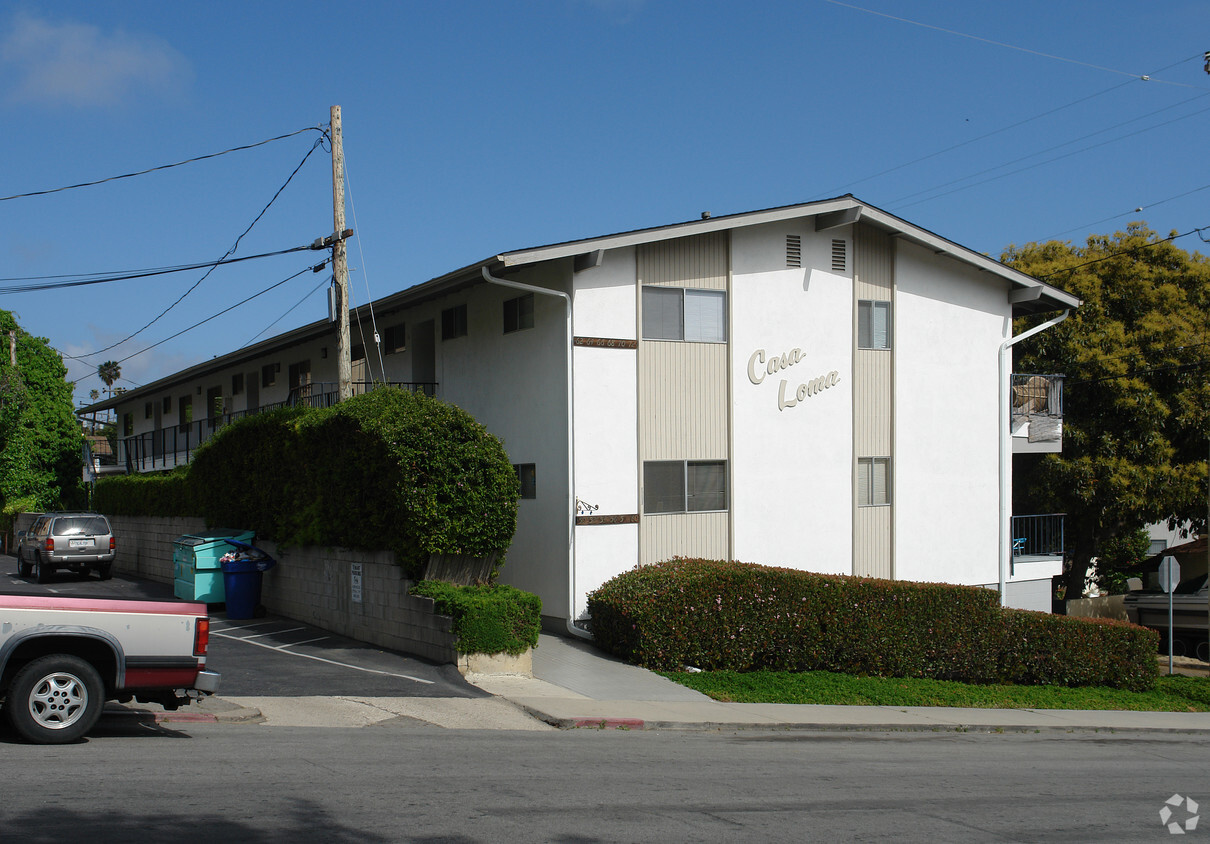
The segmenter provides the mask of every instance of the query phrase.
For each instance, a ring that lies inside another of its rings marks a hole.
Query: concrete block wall
[[[272,541],[257,543],[279,562],[263,575],[262,602],[268,611],[381,647],[413,654],[438,663],[457,664],[456,636],[450,632],[451,618],[435,613],[432,599],[408,594],[411,582],[403,577],[392,552],[365,552],[346,549],[304,548],[278,549]],[[171,585],[173,578],[173,542],[182,535],[204,533],[206,527],[200,518],[111,517],[117,543],[116,571]],[[37,514],[19,514],[16,530],[28,529]]]

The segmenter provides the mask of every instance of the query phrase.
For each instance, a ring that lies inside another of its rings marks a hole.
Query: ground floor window
[[[726,461],[691,461],[646,461],[643,466],[644,486],[644,510],[645,514],[721,511],[727,510],[727,476]]]

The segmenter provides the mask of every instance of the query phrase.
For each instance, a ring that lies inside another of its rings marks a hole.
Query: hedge
[[[1133,689],[1150,688],[1156,675],[1156,633],[1124,622],[1077,619],[998,607],[998,594],[988,589],[821,574],[741,563],[693,559],[677,559],[624,572],[606,583],[587,597],[593,636],[602,648],[639,665],[670,671],[688,665],[710,670],[826,670],[861,675],[921,677],[979,683],[1102,685]]]
[[[422,581],[412,586],[411,593],[432,598],[437,612],[453,617],[452,631],[458,636],[457,651],[462,654],[478,653],[489,654],[505,653],[517,655],[537,645],[541,622],[541,601],[538,596],[506,585],[480,586],[459,586],[439,581]]]
[[[502,443],[463,410],[418,393],[383,387],[326,409],[282,409],[245,417],[222,428],[198,450],[187,470],[164,476],[109,478],[97,483],[96,509],[113,515],[202,516],[208,524],[249,529],[282,545],[315,545],[393,551],[409,576],[417,580],[432,553],[483,555],[498,552],[501,563],[515,531],[519,483]]]

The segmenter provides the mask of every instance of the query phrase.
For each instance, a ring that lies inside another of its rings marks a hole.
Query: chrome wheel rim
[[[38,725],[46,729],[57,730],[69,727],[82,717],[86,709],[88,701],[88,694],[84,683],[75,675],[65,672],[56,672],[40,680],[31,693],[29,699],[29,711],[31,716]]]

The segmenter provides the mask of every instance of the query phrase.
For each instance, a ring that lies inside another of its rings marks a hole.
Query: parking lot
[[[334,696],[466,698],[491,697],[485,692],[465,682],[453,665],[436,665],[419,658],[376,648],[290,619],[271,616],[246,620],[227,620],[221,604],[210,607],[212,621],[208,667],[222,675],[219,696],[273,697]],[[119,571],[108,581],[100,581],[95,574],[85,579],[69,571],[59,571],[47,584],[39,584],[32,578],[19,578],[15,557],[0,555],[0,592],[11,594],[56,594],[61,596],[134,600],[176,600],[170,585],[123,576]]]

